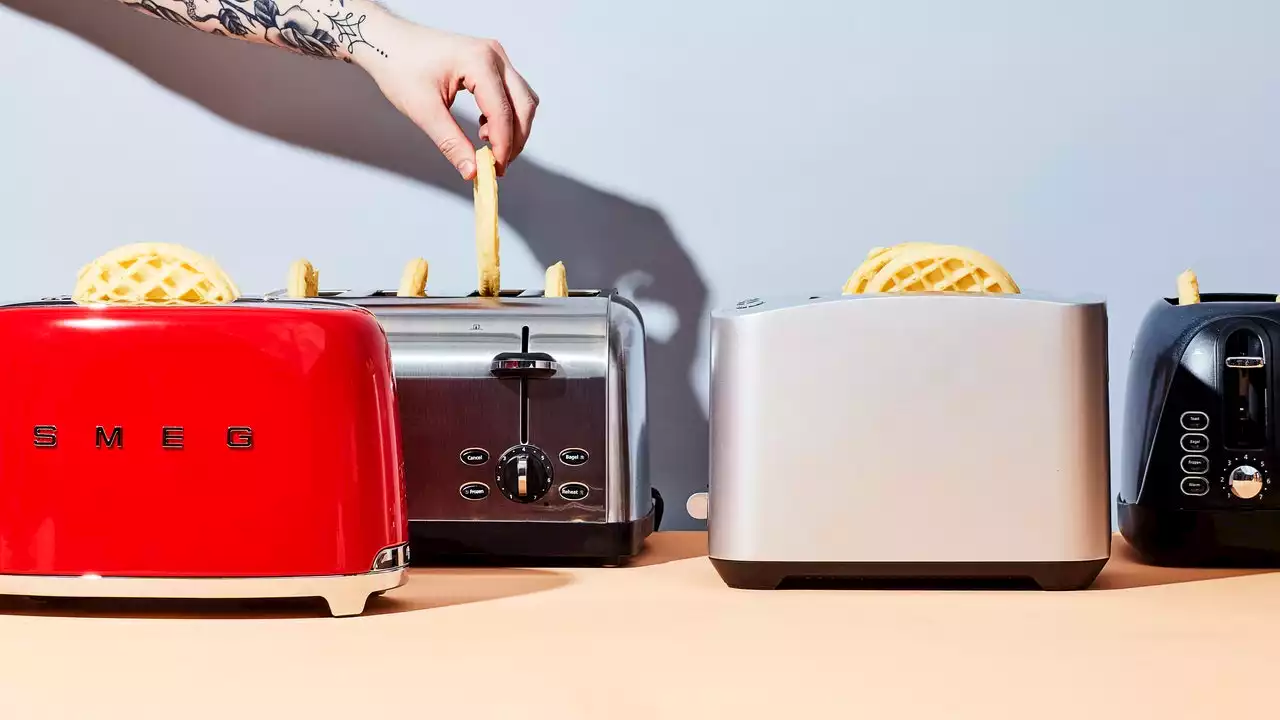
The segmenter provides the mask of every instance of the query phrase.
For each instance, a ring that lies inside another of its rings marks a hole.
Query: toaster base
[[[757,590],[775,590],[793,584],[806,587],[849,587],[884,588],[954,586],[1031,583],[1046,591],[1081,590],[1090,586],[1107,563],[1108,558],[1078,561],[1010,562],[829,562],[739,561],[710,558],[711,562],[725,583],[731,588]]]
[[[646,538],[654,531],[654,512],[644,518],[626,523],[574,523],[411,520],[409,524],[412,562],[416,565],[484,564],[489,565],[565,565],[617,566],[641,552]]]
[[[405,567],[356,575],[336,576],[187,578],[180,577],[0,575],[0,594],[31,597],[161,599],[224,599],[323,598],[334,617],[361,615],[369,597],[401,586],[408,580]]]
[[[1172,567],[1280,567],[1280,510],[1198,511],[1163,509],[1118,502],[1118,522],[1121,535],[1146,563],[1154,565]]]

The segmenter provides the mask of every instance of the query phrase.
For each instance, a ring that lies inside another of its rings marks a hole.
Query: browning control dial
[[[552,487],[552,468],[550,460],[539,448],[529,445],[520,445],[507,450],[498,461],[496,483],[504,496],[513,501],[523,503],[535,502],[545,496]]]
[[[1240,465],[1232,470],[1229,477],[1229,484],[1232,494],[1243,499],[1252,499],[1262,492],[1264,481],[1260,470],[1248,465]]]
[[[1245,455],[1230,466],[1224,478],[1227,489],[1231,496],[1244,500],[1251,500],[1260,496],[1269,485],[1269,481],[1265,474],[1265,466],[1262,461]]]

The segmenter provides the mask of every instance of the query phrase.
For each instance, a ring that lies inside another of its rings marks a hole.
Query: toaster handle
[[[490,373],[499,377],[511,377],[542,378],[554,376],[560,369],[558,362],[549,354],[538,352],[504,352],[495,356],[491,364]]]

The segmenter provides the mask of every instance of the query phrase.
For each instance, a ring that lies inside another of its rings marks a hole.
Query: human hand
[[[499,42],[446,32],[399,20],[386,30],[385,53],[357,53],[354,60],[368,72],[390,102],[424,131],[465,180],[473,179],[476,171],[474,143],[460,128],[450,111],[458,92],[465,89],[474,96],[481,113],[478,139],[489,143],[494,154],[498,176],[524,151],[540,99],[513,65]]]

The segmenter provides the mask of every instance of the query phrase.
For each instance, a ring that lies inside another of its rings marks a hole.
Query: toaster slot
[[[1228,450],[1253,450],[1265,447],[1267,432],[1267,382],[1264,347],[1261,335],[1252,329],[1237,329],[1227,339],[1223,372],[1224,422],[1224,443]]]

